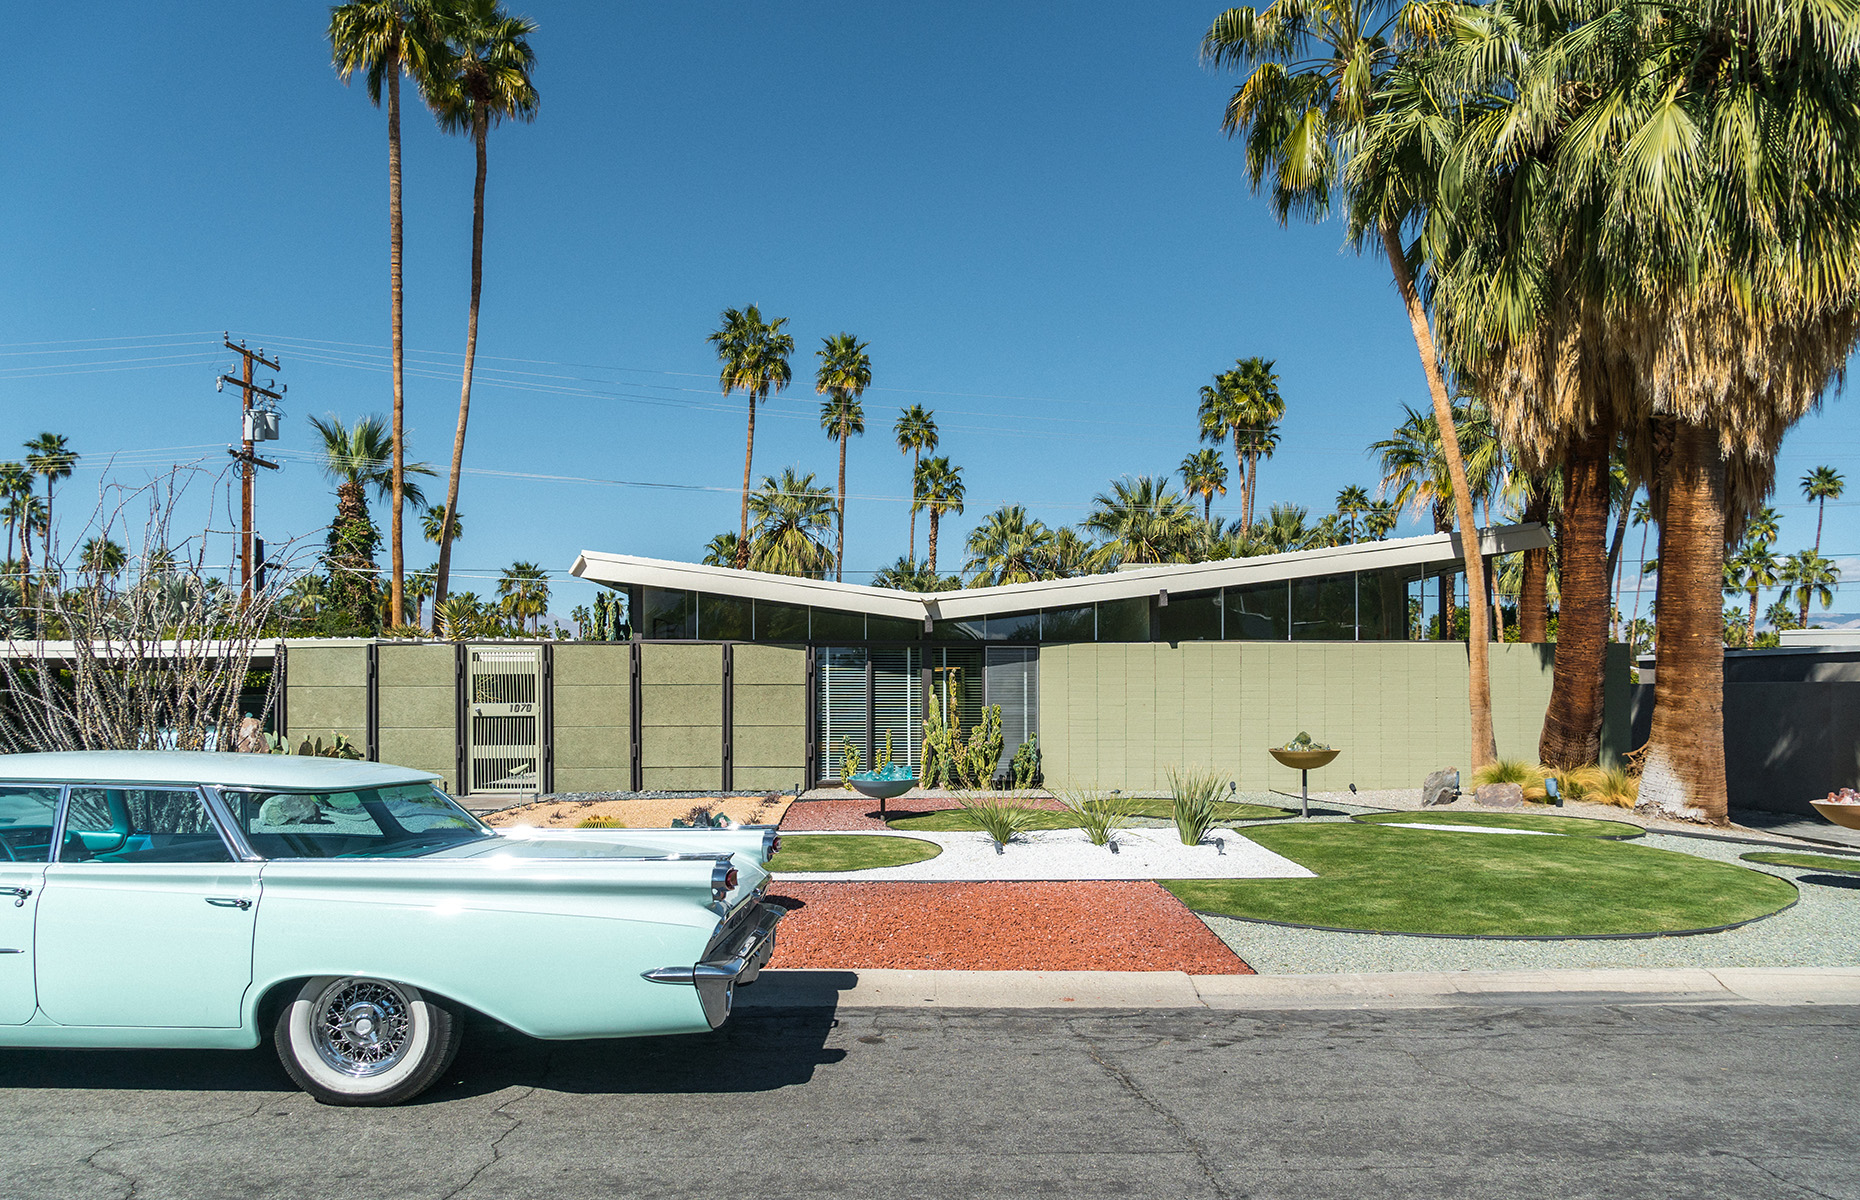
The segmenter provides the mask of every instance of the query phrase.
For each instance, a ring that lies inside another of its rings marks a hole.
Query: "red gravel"
[[[792,909],[780,927],[773,968],[815,969],[1032,970],[1184,971],[1193,974],[1253,974],[1252,970],[1179,901],[1155,883],[1143,881],[933,883],[914,882],[789,882],[776,880],[769,898]],[[817,807],[814,801],[794,808]]]
[[[780,828],[799,831],[853,831],[871,829],[883,830],[888,827],[879,818],[878,801],[858,797],[844,800],[812,800],[797,802],[790,806],[780,823]],[[957,799],[942,797],[906,797],[888,803],[886,811],[892,817],[914,815],[960,807]],[[1061,812],[1064,808],[1056,801],[1042,798],[1023,798],[1013,802],[1025,807]]]

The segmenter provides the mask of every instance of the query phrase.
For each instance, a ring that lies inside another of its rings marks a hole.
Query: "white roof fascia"
[[[1188,564],[1169,564],[1080,577],[926,594],[583,550],[570,570],[573,575],[616,586],[635,585],[690,590],[909,619],[959,619],[1154,595],[1162,591],[1187,593],[1280,580],[1456,562],[1462,556],[1458,534],[1437,534],[1248,558]],[[1527,524],[1495,528],[1481,534],[1481,552],[1487,556],[1548,547],[1549,538],[1542,525]]]
[[[571,568],[571,575],[615,586],[633,585],[708,593],[920,621],[926,615],[923,603],[915,594],[902,591],[729,568],[583,550]]]

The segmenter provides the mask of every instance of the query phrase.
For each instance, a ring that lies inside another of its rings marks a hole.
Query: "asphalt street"
[[[1002,1196],[1572,1198],[1590,1197],[1860,1198],[1860,1008],[1570,1005],[1402,1011],[956,1011],[933,1009],[747,1009],[713,1036],[550,1045],[479,1027],[446,1081],[420,1102],[389,1111],[323,1108],[291,1088],[267,1050],[253,1053],[0,1051],[0,1198],[284,1198],[875,1197]]]

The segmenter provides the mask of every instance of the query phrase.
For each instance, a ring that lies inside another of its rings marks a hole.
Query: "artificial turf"
[[[807,834],[785,836],[781,849],[767,862],[770,872],[837,872],[906,865],[935,857],[942,852],[936,844],[918,839],[854,834]]]
[[[1794,885],[1772,875],[1694,856],[1591,837],[1519,837],[1465,833],[1423,837],[1369,823],[1255,826],[1245,836],[1317,873],[1314,879],[1159,881],[1192,910],[1212,914],[1361,931],[1459,936],[1540,937],[1609,936],[1704,929],[1747,921],[1780,910],[1797,898]]]
[[[1582,837],[1624,839],[1642,837],[1645,831],[1642,827],[1630,823],[1591,818],[1583,818],[1524,812],[1490,813],[1448,812],[1393,812],[1355,815],[1352,820],[1373,824],[1433,824],[1489,826]]]
[[[1753,852],[1740,855],[1742,860],[1761,864],[1856,874],[1860,874],[1860,858],[1785,852]]]
[[[888,818],[889,827],[902,831],[948,832],[974,830],[979,828],[961,808],[953,808],[933,812]],[[1223,802],[1216,805],[1216,822],[1265,820],[1292,816],[1291,811],[1270,806],[1232,802]],[[1071,812],[1028,809],[1033,817],[1029,828],[1045,830],[1079,827],[1079,821]],[[1127,810],[1130,816],[1173,820],[1173,803],[1168,799],[1133,800]]]

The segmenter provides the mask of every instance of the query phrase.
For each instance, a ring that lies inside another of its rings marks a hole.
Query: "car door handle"
[[[251,899],[243,897],[207,897],[206,902],[211,905],[220,907],[237,908],[241,910],[247,910],[251,908],[253,903]]]
[[[3,890],[14,897],[15,907],[22,907],[27,899],[33,894],[33,888],[11,887]]]

